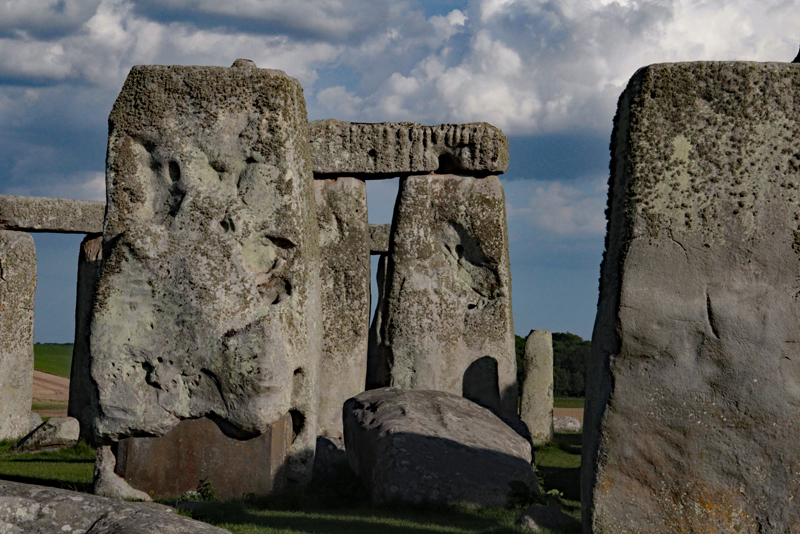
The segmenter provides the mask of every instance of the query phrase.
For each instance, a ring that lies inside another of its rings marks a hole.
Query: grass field
[[[573,397],[558,397],[554,399],[554,407],[559,408],[583,408],[585,399],[581,397],[577,398]]]
[[[66,378],[70,377],[73,347],[73,344],[48,344],[36,343],[34,346],[34,369]]]
[[[81,442],[76,446],[52,452],[32,453],[12,453],[7,450],[15,443],[11,441],[0,441],[0,479],[33,484],[43,485],[84,492],[91,492],[93,471],[95,454],[93,449]]]

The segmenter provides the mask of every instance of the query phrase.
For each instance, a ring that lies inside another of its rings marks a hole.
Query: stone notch
[[[508,140],[501,130],[487,123],[453,124],[426,126],[415,123],[353,123],[331,119],[309,122],[309,132],[314,173],[323,174],[364,175],[394,175],[408,173],[452,173],[474,175],[502,174],[506,171],[509,163]]]
[[[391,228],[391,224],[375,225],[370,223],[370,255],[379,255],[388,253],[389,249],[389,240]]]
[[[601,269],[600,292],[587,379],[582,468],[583,533],[603,534],[626,532],[780,533],[800,530],[800,461],[800,298],[800,154],[796,145],[800,134],[800,68],[786,63],[698,62],[654,65],[638,70],[620,98],[612,136],[606,248]]]
[[[317,379],[321,350],[322,318],[319,283],[319,235],[308,141],[306,112],[301,85],[281,71],[255,68],[133,66],[110,114],[106,179],[108,202],[103,238],[103,258],[91,320],[89,367],[99,400],[91,422],[97,441],[108,444],[133,435],[163,435],[183,420],[208,416],[228,435],[241,440],[261,434],[287,413],[291,415],[294,435],[287,464],[288,479],[302,483],[310,478],[316,437],[318,394]]]
[[[96,234],[102,233],[105,208],[105,202],[97,201],[86,201],[58,198],[0,195],[0,229],[15,230],[29,232]]]

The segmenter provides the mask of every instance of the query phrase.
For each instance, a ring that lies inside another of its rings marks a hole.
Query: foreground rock
[[[80,436],[80,426],[78,420],[71,417],[52,417],[43,423],[13,446],[12,449],[15,452],[36,452],[54,450],[77,444]]]
[[[449,175],[429,175],[401,178],[395,211],[382,305],[379,334],[375,338],[380,348],[377,361],[370,359],[370,369],[386,370],[386,382],[380,385],[411,389],[446,391],[463,396],[510,418],[517,416],[518,403],[508,246],[503,188],[497,176],[483,178]]]
[[[599,534],[625,532],[779,533],[800,531],[800,503],[797,498],[800,445],[797,434],[800,407],[800,159],[796,145],[800,133],[800,68],[789,64],[702,62],[654,65],[638,71],[620,98],[613,136],[606,249],[602,267],[599,304],[588,373],[582,459],[584,531]]]
[[[539,446],[548,443],[553,437],[553,356],[552,336],[551,332],[544,330],[532,330],[526,339],[524,353],[525,370],[521,393],[520,418],[527,426],[530,432],[533,446]]]
[[[35,245],[31,236],[26,233],[0,230],[0,440],[20,438],[29,432],[33,377],[33,355],[34,305],[37,277]]]
[[[102,232],[105,207],[105,202],[41,197],[0,195],[0,228],[31,232],[70,233],[98,234]]]
[[[508,505],[512,480],[535,486],[536,476],[531,467],[531,446],[489,410],[459,396],[437,391],[422,391],[382,388],[362,393],[346,402],[344,408],[345,445],[348,462],[368,488],[373,502],[380,503],[393,501],[455,503],[490,506]]]
[[[288,412],[292,414],[295,435],[288,467],[289,477],[302,482],[310,477],[316,436],[317,382],[321,337],[321,315],[319,289],[319,242],[303,92],[298,82],[279,71],[258,68],[241,61],[234,67],[136,66],[131,71],[110,114],[106,177],[109,202],[104,230],[104,255],[91,319],[90,374],[97,387],[98,404],[92,420],[97,441],[108,443],[133,435],[163,435],[183,420],[212,414],[229,435],[243,439],[259,435]]]
[[[86,494],[59,489],[0,480],[0,532],[7,534],[35,533],[40,534],[63,534],[69,532],[92,534],[222,534],[228,531],[172,513],[168,508],[151,504],[124,502]]]
[[[546,529],[556,531],[569,527],[579,529],[579,522],[572,517],[557,509],[549,506],[532,506],[523,511],[518,521],[519,525],[524,529],[536,532]]]

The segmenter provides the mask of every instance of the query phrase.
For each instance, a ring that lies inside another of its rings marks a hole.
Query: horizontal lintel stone
[[[86,201],[69,199],[26,196],[16,196],[0,195],[0,229],[33,232],[68,233],[89,234],[102,233],[105,209],[105,202],[97,201]]]
[[[433,172],[478,175],[501,174],[507,170],[509,160],[507,139],[500,129],[487,123],[449,124],[426,126],[415,123],[356,123],[328,119],[309,122],[309,134],[314,174],[374,175],[389,176],[402,173],[429,173]]]

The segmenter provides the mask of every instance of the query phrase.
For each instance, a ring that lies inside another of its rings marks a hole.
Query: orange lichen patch
[[[745,511],[744,495],[727,487],[714,486],[704,481],[696,481],[681,488],[663,489],[661,495],[665,513],[672,532],[679,533],[706,534],[735,532],[740,533],[757,533],[759,529],[757,520]]]

